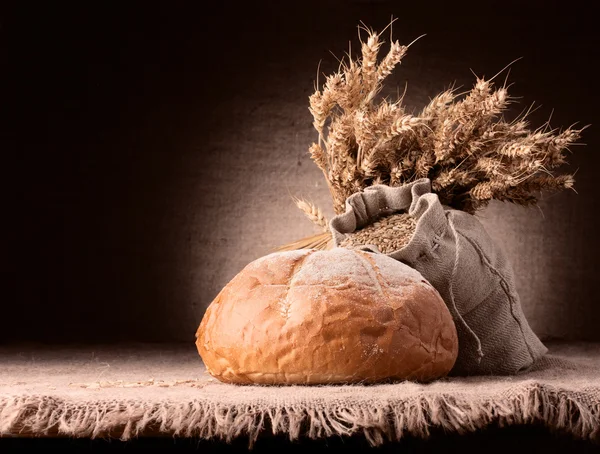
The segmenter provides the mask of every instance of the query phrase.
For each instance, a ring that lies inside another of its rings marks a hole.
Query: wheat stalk
[[[513,102],[506,85],[495,88],[494,78],[477,77],[471,89],[461,95],[453,88],[439,93],[416,115],[406,113],[403,103],[404,95],[395,100],[377,99],[384,81],[401,62],[412,43],[405,47],[392,39],[383,58],[377,60],[384,44],[380,34],[363,26],[367,33],[366,39],[360,41],[360,59],[348,52],[347,58],[341,60],[339,70],[327,77],[324,86],[309,97],[309,108],[319,140],[309,148],[311,158],[324,174],[332,197],[334,212],[338,214],[344,211],[347,197],[373,184],[399,186],[423,177],[431,179],[433,190],[445,205],[472,213],[484,208],[491,200],[499,200],[527,206],[536,203],[539,193],[574,188],[573,175],[557,173],[557,169],[566,163],[566,154],[572,145],[576,144],[585,128],[570,127],[560,132],[550,128],[548,123],[534,130],[530,129],[528,118],[531,108],[509,123],[503,116]],[[318,225],[325,228],[314,207],[301,204],[300,208]]]
[[[333,248],[333,244],[332,237],[330,232],[326,232],[300,239],[290,243],[281,246],[275,249],[275,251],[288,251],[302,249],[308,249],[327,250]]]

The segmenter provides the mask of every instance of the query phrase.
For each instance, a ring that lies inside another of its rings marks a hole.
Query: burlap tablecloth
[[[550,351],[530,372],[518,376],[504,377],[493,376],[445,379],[429,384],[403,383],[368,386],[270,387],[225,385],[211,378],[206,372],[193,346],[154,345],[87,347],[0,347],[0,436],[20,434],[86,437],[114,436],[125,439],[153,432],[168,435],[226,439],[246,436],[251,444],[262,434],[286,434],[292,440],[304,436],[318,438],[339,435],[363,434],[374,446],[388,440],[396,440],[406,434],[426,437],[432,428],[442,428],[446,431],[464,433],[495,424],[503,425],[541,423],[553,430],[565,431],[576,437],[600,441],[600,344],[580,343],[576,344],[548,344]]]

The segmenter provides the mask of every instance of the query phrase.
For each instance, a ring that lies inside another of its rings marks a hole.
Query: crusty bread
[[[327,251],[303,250],[273,253],[252,262],[227,284],[208,308],[196,334],[196,345],[209,373],[223,382],[245,384],[296,384],[373,383],[395,379],[427,381],[446,375],[454,365],[458,351],[457,333],[450,313],[436,290],[415,270],[385,255],[339,248]]]

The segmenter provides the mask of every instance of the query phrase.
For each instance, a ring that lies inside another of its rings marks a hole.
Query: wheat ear
[[[308,218],[315,224],[322,228],[324,232],[328,232],[328,222],[325,216],[322,212],[321,209],[306,200],[302,199],[295,198],[294,201],[298,208],[303,211]]]

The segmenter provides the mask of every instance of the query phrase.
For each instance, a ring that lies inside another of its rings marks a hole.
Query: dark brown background
[[[524,309],[535,331],[544,338],[599,339],[600,305],[597,295],[599,220],[597,213],[599,152],[597,40],[595,17],[585,2],[479,2],[312,1],[224,3],[210,7],[204,2],[192,2],[185,6],[153,7],[149,2],[107,7],[100,2],[75,5],[20,3],[18,9],[4,5],[0,22],[1,188],[2,287],[0,311],[0,341],[107,341],[130,340],[191,342],[204,310],[223,285],[252,260],[285,243],[315,232],[292,203],[291,195],[306,196],[332,214],[325,182],[306,152],[315,136],[307,106],[318,64],[328,73],[336,64],[329,50],[341,57],[351,38],[355,45],[358,20],[380,29],[394,16],[394,35],[406,44],[425,32],[427,36],[415,44],[390,82],[391,92],[409,87],[405,101],[409,108],[421,108],[431,97],[454,82],[469,89],[476,74],[490,77],[517,57],[524,57],[511,68],[512,95],[521,97],[519,110],[535,101],[543,107],[531,116],[535,126],[543,124],[553,110],[552,126],[592,123],[570,159],[578,190],[543,199],[538,210],[495,204],[479,216],[512,259]]]

